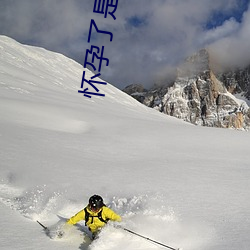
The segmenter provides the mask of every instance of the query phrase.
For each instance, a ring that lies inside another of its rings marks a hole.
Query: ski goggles
[[[89,207],[91,211],[96,212],[100,210],[101,208],[97,206],[90,205]]]

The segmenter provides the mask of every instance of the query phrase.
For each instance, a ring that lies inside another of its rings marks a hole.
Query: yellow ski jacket
[[[105,206],[103,206],[99,211],[95,212],[91,211],[88,207],[85,208],[89,214],[89,216],[88,221],[85,221],[86,224],[92,233],[95,233],[107,223],[103,222],[109,220],[121,222],[121,217],[112,210],[109,208]],[[69,224],[73,225],[82,220],[85,220],[85,210],[83,209],[73,216],[67,221],[67,224]],[[104,220],[104,221],[100,220],[98,217],[98,213],[99,215],[101,210],[101,218]]]

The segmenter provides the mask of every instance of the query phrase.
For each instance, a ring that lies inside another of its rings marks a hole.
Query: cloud
[[[240,25],[233,17],[228,20],[224,21],[224,23],[220,26],[216,26],[218,27],[208,30],[204,31],[204,33],[200,40],[200,43],[203,44],[210,44],[214,42],[218,41],[233,34],[237,33],[240,27]]]
[[[218,63],[223,65],[226,67],[233,67],[237,66],[242,67],[246,66],[250,64],[250,57],[249,53],[250,49],[250,9],[244,13],[241,23],[238,23],[238,27],[224,37],[220,39],[215,40],[214,42],[210,44],[210,51],[214,54],[215,59]],[[226,24],[220,29],[225,28]]]
[[[35,1],[29,0],[24,0],[20,1],[16,0],[11,1],[5,0],[0,1],[0,33],[8,35],[22,42],[27,42],[31,44],[35,44],[49,48],[59,50],[63,47],[66,51],[72,41],[76,45],[79,39],[80,41],[88,29],[90,20],[88,12],[88,7],[90,4],[88,0],[84,5],[80,4],[80,1],[54,0]]]
[[[41,1],[25,0],[0,0],[0,33],[10,36],[21,42],[41,46],[54,51],[60,52],[74,59],[83,64],[86,51],[92,44],[105,47],[104,56],[108,58],[110,63],[107,67],[103,66],[101,72],[104,79],[116,86],[122,88],[131,83],[141,83],[148,87],[160,79],[164,79],[180,61],[204,46],[210,46],[217,55],[227,61],[231,59],[227,57],[228,52],[226,48],[231,49],[241,44],[240,54],[247,54],[245,50],[249,49],[247,41],[250,35],[249,28],[249,13],[246,11],[241,22],[238,17],[242,7],[237,0],[199,0],[153,0],[135,0],[131,1],[119,0],[117,11],[115,12],[116,20],[109,16],[105,20],[104,16],[93,12],[94,0],[45,0]],[[114,37],[111,43],[107,36],[93,33],[93,40],[87,44],[87,38],[91,19],[94,19],[99,29],[113,33]],[[219,23],[219,15],[223,21]],[[237,17],[233,16],[237,12]],[[212,24],[212,28],[207,27]]]

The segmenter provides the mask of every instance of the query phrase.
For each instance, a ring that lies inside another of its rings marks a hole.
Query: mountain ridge
[[[142,87],[139,85],[130,85],[123,90],[145,105],[168,115],[176,117],[196,125],[215,127],[242,129],[249,129],[250,125],[250,110],[247,103],[250,95],[250,66],[245,69],[236,69],[233,71],[218,72],[214,69],[210,58],[210,54],[207,49],[203,49],[188,58],[176,69],[176,77],[171,85],[167,85],[155,86],[149,90],[141,91]]]

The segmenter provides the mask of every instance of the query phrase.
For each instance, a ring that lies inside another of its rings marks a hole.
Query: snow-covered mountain
[[[128,93],[147,106],[152,107],[164,113],[181,119],[194,124],[212,127],[217,127],[243,129],[249,129],[250,125],[250,109],[248,105],[250,101],[248,100],[250,87],[249,67],[243,70],[227,71],[222,73],[215,70],[211,61],[209,53],[205,48],[190,57],[177,69],[177,77],[171,86],[157,86],[148,91],[139,89],[132,85],[124,89],[124,92]]]
[[[83,67],[62,55],[39,48],[22,45],[8,37],[0,36],[0,203],[1,221],[0,248],[6,250],[21,249],[35,249],[130,250],[142,249],[146,250],[161,249],[163,247],[109,225],[102,232],[97,240],[92,243],[84,235],[84,222],[68,230],[62,239],[49,239],[36,222],[37,218],[52,229],[59,219],[57,215],[67,218],[84,208],[90,196],[95,193],[102,195],[106,204],[122,216],[123,226],[145,236],[175,248],[180,247],[186,250],[233,250],[237,249],[248,250],[250,245],[249,232],[250,204],[249,133],[240,131],[205,128],[192,125],[149,108],[109,84],[100,86],[100,90],[106,96],[87,98],[78,93],[81,82]],[[89,80],[94,75],[88,71],[86,75]]]

